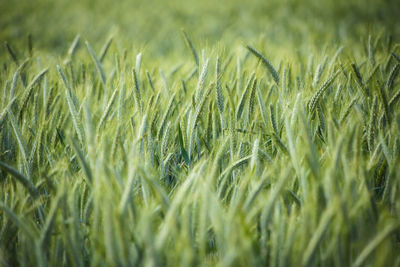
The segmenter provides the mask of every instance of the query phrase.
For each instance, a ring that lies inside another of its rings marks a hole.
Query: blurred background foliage
[[[344,44],[366,38],[370,32],[378,33],[384,30],[388,33],[396,34],[400,31],[397,23],[400,12],[400,5],[394,0],[328,0],[324,1],[306,0],[302,1],[294,0],[251,0],[247,1],[239,0],[222,1],[208,0],[174,0],[168,1],[156,0],[136,1],[122,0],[118,1],[100,0],[0,0],[0,40],[10,42],[17,47],[25,44],[28,34],[32,34],[34,43],[41,49],[56,52],[65,52],[77,33],[94,44],[103,43],[108,36],[117,34],[122,47],[127,47],[131,44],[147,50],[153,56],[163,56],[180,54],[184,44],[179,30],[183,28],[198,42],[202,45],[212,46],[219,42],[225,45],[234,42],[253,42],[265,37],[270,47],[283,47],[287,50],[305,48],[311,44],[317,47],[328,42],[332,42]],[[0,53],[5,54],[4,45]]]

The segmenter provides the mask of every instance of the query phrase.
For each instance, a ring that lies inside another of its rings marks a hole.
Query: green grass
[[[233,2],[155,1],[114,4],[88,1],[55,4],[42,0],[34,6],[28,1],[20,0],[18,13],[11,3],[2,2],[0,6],[7,11],[1,19],[0,37],[6,42],[0,51],[0,266],[45,266],[255,266],[400,266],[400,58],[399,27],[395,26],[397,5],[375,1],[328,1],[319,5],[311,1],[268,1]]]

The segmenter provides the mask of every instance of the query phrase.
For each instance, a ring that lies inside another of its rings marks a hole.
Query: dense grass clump
[[[400,262],[400,87],[400,46],[396,41],[396,31],[384,28],[375,34],[348,28],[342,42],[334,41],[321,33],[316,34],[315,40],[331,40],[326,42],[307,42],[298,47],[289,41],[280,47],[268,43],[268,36],[252,35],[241,43],[230,37],[219,44],[191,40],[197,32],[179,31],[178,22],[172,26],[180,35],[178,51],[165,50],[158,59],[139,45],[129,49],[129,38],[117,34],[92,43],[80,35],[70,39],[64,50],[36,47],[31,35],[26,45],[22,40],[7,40],[1,51],[0,92],[0,265],[55,266],[178,266],[259,266],[398,266]],[[348,32],[358,34],[359,42]],[[157,49],[157,44],[151,44],[149,50]]]

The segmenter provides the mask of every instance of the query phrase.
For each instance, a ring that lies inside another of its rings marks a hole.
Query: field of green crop
[[[285,0],[215,1],[173,0],[123,1],[93,0],[24,0],[0,1],[0,266],[356,266],[400,266],[400,23],[400,6],[396,1],[370,0]]]

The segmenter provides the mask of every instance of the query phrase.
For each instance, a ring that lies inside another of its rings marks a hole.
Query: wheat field
[[[0,266],[400,266],[400,26],[396,23],[400,10],[394,1],[296,1],[179,1],[77,1],[23,0],[12,2],[0,2],[0,41],[0,252]]]

